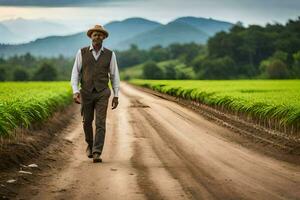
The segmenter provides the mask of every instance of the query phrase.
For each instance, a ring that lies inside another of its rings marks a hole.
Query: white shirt
[[[110,65],[109,77],[112,84],[112,86],[115,98],[116,97],[118,97],[118,95],[120,84],[120,80],[118,67],[115,53],[113,51],[112,54]],[[78,93],[79,91],[78,85],[79,83],[79,77],[81,76],[80,71],[81,73],[82,64],[82,60],[81,49],[79,49],[76,55],[75,61],[73,66],[71,78],[71,85],[73,90],[73,94]],[[91,43],[89,50],[92,50],[93,57],[97,60],[101,53],[104,49],[103,44],[100,50],[96,53],[92,44]]]

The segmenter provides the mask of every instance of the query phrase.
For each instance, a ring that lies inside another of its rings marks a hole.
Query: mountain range
[[[192,17],[182,17],[165,24],[142,18],[131,18],[120,21],[114,21],[104,25],[104,27],[109,31],[109,37],[104,42],[104,46],[114,50],[124,50],[130,48],[130,45],[134,44],[143,49],[148,49],[156,45],[166,46],[172,43],[184,43],[193,42],[205,44],[208,38],[212,36],[217,32],[222,31],[227,31],[234,25],[231,23],[212,19]],[[62,36],[50,36],[38,39],[28,43],[11,45],[4,44],[0,45],[0,56],[6,57],[18,54],[22,54],[29,52],[34,55],[48,57],[61,55],[69,57],[74,56],[77,50],[82,47],[90,44],[90,40],[86,35],[86,31],[74,34]],[[0,25],[0,32],[2,36],[2,31],[11,31]]]
[[[55,35],[65,35],[70,34],[70,29],[64,25],[59,23],[56,23],[41,19],[34,19],[32,20],[20,18],[15,18],[17,19],[13,19],[5,20],[0,22],[0,32],[1,36],[0,39],[0,43],[11,44],[16,44],[28,42],[33,41],[39,38]]]

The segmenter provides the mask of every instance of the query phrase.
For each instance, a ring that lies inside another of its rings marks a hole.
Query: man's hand
[[[81,93],[77,93],[73,94],[73,99],[75,103],[80,104],[81,103],[80,94]]]
[[[112,109],[113,109],[117,108],[118,104],[118,97],[113,97],[112,104]]]

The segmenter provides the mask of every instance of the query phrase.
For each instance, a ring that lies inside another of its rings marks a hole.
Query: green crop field
[[[160,92],[190,100],[194,100],[204,104],[219,108],[225,108],[235,113],[241,113],[246,114],[261,120],[268,120],[267,123],[277,123],[272,126],[292,127],[291,132],[299,132],[300,116],[300,80],[225,80],[219,81],[213,80],[209,81],[203,80],[190,80],[186,81],[176,80],[147,80],[135,79],[129,81],[130,83],[141,86],[147,87]]]
[[[5,136],[10,135],[11,131],[18,127],[27,127],[33,122],[40,122],[48,118],[56,111],[72,102],[72,94],[71,87],[69,82],[23,82],[25,83],[17,82],[4,82],[0,84],[0,136]]]

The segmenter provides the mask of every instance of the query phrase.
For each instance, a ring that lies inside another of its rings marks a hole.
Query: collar
[[[94,50],[94,48],[92,44],[91,43],[89,49],[90,51]],[[104,48],[103,43],[100,50],[103,51],[104,51]]]

